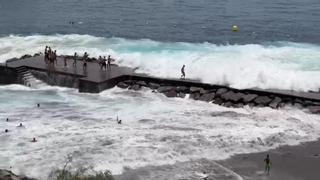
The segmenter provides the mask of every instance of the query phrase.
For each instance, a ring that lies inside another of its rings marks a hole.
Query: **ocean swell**
[[[32,54],[36,52],[42,52],[45,45],[49,45],[53,48],[58,50],[58,54],[67,54],[71,55],[75,52],[82,53],[86,51],[92,56],[106,55],[110,54],[116,58],[118,64],[131,67],[138,68],[138,72],[146,73],[154,76],[175,78],[180,77],[180,68],[184,63],[186,66],[186,78],[199,79],[204,82],[219,84],[229,85],[236,88],[249,88],[256,87],[266,89],[282,89],[304,91],[313,90],[317,91],[320,86],[320,46],[312,44],[285,42],[277,42],[261,44],[233,45],[219,45],[207,43],[162,42],[153,41],[148,39],[134,40],[119,38],[108,38],[85,35],[69,34],[71,35],[52,35],[48,36],[42,35],[23,36],[11,35],[0,38],[0,62],[13,57],[19,57],[25,54]]]

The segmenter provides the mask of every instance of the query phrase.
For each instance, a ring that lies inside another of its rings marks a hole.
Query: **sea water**
[[[195,1],[173,0],[150,1],[146,0],[130,1],[107,1],[97,0],[83,1],[67,0],[53,1],[37,0],[30,2],[15,0],[8,1],[0,0],[0,63],[4,63],[6,59],[44,51],[44,47],[48,45],[57,50],[59,54],[88,53],[92,57],[111,54],[119,65],[137,68],[137,72],[141,72],[154,76],[175,78],[180,76],[180,68],[185,63],[187,78],[197,79],[203,82],[225,85],[237,88],[283,89],[301,91],[317,91],[320,87],[320,66],[319,11],[320,3],[316,0],[286,2],[251,0],[244,2],[229,0],[210,1],[206,0]],[[2,85],[0,91],[0,168],[11,169],[15,172],[43,179],[53,170],[62,167],[68,156],[72,156],[72,167],[91,166],[96,170],[110,169],[113,174],[121,174],[124,169],[173,164],[201,159],[216,160],[227,158],[236,153],[246,153],[262,151],[282,145],[292,145],[314,140],[320,137],[320,117],[289,106],[279,110],[267,108],[227,108],[186,98],[168,98],[161,94],[153,93],[149,90],[134,91],[115,88],[96,94],[78,93],[76,89],[63,88],[44,85],[31,88],[19,85]],[[231,27],[235,24],[239,26],[239,32],[232,32]],[[120,126],[116,121],[117,116],[123,121]],[[37,138],[38,143],[30,143],[33,137]],[[3,129],[8,129],[10,133],[5,133]],[[21,122],[24,127],[17,127]]]

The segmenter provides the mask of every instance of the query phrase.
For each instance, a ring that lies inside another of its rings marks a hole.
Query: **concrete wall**
[[[5,66],[0,66],[0,84],[13,84],[18,83],[18,76],[17,72],[14,68],[10,68]]]
[[[30,71],[33,75],[33,76],[42,81],[50,85],[66,87],[74,88],[78,88],[79,82],[79,77],[77,76],[68,75],[56,73],[49,73],[45,71],[31,70]]]

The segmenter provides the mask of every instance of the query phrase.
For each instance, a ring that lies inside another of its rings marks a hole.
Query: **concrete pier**
[[[207,99],[213,96],[212,100],[220,104],[228,104],[232,106],[235,104],[242,105],[251,103],[245,101],[243,96],[252,95],[257,95],[255,101],[251,100],[253,104],[258,105],[270,106],[274,108],[279,107],[281,103],[301,104],[305,107],[314,106],[319,106],[319,109],[314,110],[320,112],[320,93],[312,92],[300,92],[285,90],[277,90],[247,89],[237,89],[225,86],[209,84],[194,80],[187,79],[185,80],[154,77],[143,74],[136,73],[134,69],[126,67],[121,67],[113,64],[110,69],[102,70],[97,62],[87,62],[87,67],[84,71],[82,61],[77,60],[77,65],[73,67],[73,59],[68,59],[66,68],[62,57],[58,57],[57,64],[54,65],[54,68],[49,68],[45,62],[43,56],[36,56],[23,59],[17,59],[8,61],[5,65],[0,66],[0,84],[6,84],[19,83],[29,85],[26,81],[31,75],[50,85],[63,86],[75,88],[79,89],[79,92],[98,93],[102,91],[113,87],[121,83],[127,88],[138,89],[143,86],[151,88],[152,84],[156,84],[163,87],[166,87],[168,91],[164,91],[161,93],[167,93],[169,97],[177,97],[179,93],[187,93],[192,95],[193,99]],[[181,91],[178,87],[183,87],[189,89],[186,91]],[[201,88],[203,92],[197,92],[194,88]],[[217,91],[220,89],[226,89],[223,93]],[[157,92],[162,91],[158,89]],[[199,96],[206,96],[202,98]]]

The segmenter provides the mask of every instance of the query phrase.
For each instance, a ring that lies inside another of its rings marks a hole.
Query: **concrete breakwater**
[[[134,69],[127,67],[123,67],[113,64],[108,70],[102,70],[94,58],[89,60],[86,70],[82,68],[82,61],[77,60],[77,66],[72,66],[73,58],[66,56],[59,56],[57,62],[54,66],[54,69],[49,69],[43,58],[39,53],[33,56],[29,55],[25,55],[18,59],[17,58],[7,61],[5,66],[0,66],[0,84],[24,84],[32,87],[33,83],[30,79],[39,79],[47,84],[51,85],[75,88],[79,89],[79,92],[98,93],[104,90],[117,86],[121,88],[126,88],[134,90],[138,90],[144,87],[150,88],[155,92],[162,93],[168,97],[179,97],[183,98],[187,96],[192,99],[204,101],[228,107],[235,107],[239,108],[246,105],[251,106],[263,107],[280,108],[287,105],[294,106],[298,108],[307,108],[313,113],[320,113],[320,92],[300,92],[281,90],[249,89],[237,89],[226,86],[209,84],[194,80],[188,79],[173,79],[154,77],[148,75],[136,73]],[[66,57],[68,58],[66,67],[63,59]]]

